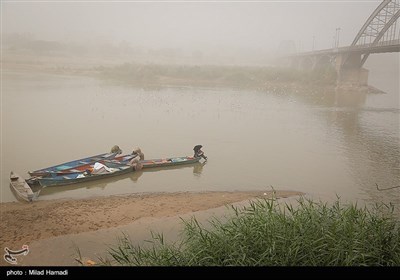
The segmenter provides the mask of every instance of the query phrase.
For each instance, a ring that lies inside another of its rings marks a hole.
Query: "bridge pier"
[[[368,70],[364,68],[343,68],[338,71],[338,75],[337,84],[339,86],[356,86],[354,87],[363,86],[368,86],[368,82],[369,70]]]
[[[337,86],[341,87],[342,86],[348,86],[357,87],[368,86],[368,81],[369,71],[361,66],[361,53],[356,53],[348,54],[344,53],[340,54],[336,57],[336,62],[335,67],[337,74]]]

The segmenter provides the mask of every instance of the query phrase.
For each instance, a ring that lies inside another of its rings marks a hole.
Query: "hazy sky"
[[[130,1],[87,1],[83,2],[61,1],[35,1],[30,2],[2,1],[2,33],[31,33],[38,39],[90,43],[100,39],[117,44],[122,41],[128,41],[134,46],[161,48],[166,47],[188,49],[223,48],[237,48],[274,50],[282,40],[294,40],[296,44],[301,44],[303,50],[310,50],[315,36],[315,49],[328,48],[332,46],[336,28],[340,26],[340,46],[349,45],[365,21],[381,1],[259,1],[249,2],[217,1],[213,2],[199,1],[195,2],[163,1],[149,3]]]

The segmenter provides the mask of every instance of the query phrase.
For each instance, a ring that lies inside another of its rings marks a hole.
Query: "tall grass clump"
[[[241,209],[232,207],[233,215],[225,223],[213,218],[206,230],[195,218],[184,222],[184,230],[181,240],[173,244],[165,244],[162,234],[153,235],[152,245],[148,247],[134,246],[126,236],[120,239],[118,246],[109,249],[110,259],[106,264],[146,266],[150,265],[163,266],[400,266],[400,232],[399,223],[393,215],[393,207],[384,204],[371,208],[360,208],[355,205],[344,205],[338,200],[331,205],[324,203],[318,203],[301,198],[296,206],[278,204],[275,199],[252,201],[249,206]]]

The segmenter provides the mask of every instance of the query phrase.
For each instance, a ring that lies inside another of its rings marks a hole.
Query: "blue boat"
[[[53,173],[51,176],[45,177],[37,178],[41,186],[45,187],[46,186],[60,186],[91,181],[102,179],[115,176],[120,175],[134,171],[134,167],[130,165],[126,165],[106,160],[103,160],[101,165],[103,166],[104,172],[98,173],[92,172],[88,172],[72,173],[61,175],[57,175]]]
[[[200,157],[183,156],[181,157],[175,157],[155,159],[144,160],[140,160],[138,163],[140,169],[145,169],[149,168],[162,167],[176,166],[195,163],[200,161]],[[59,176],[79,173],[83,173],[89,170],[89,171],[93,169],[95,163],[91,163],[89,164],[85,164],[69,169],[62,170],[58,171],[49,171],[43,174],[42,178],[46,177],[55,176]],[[119,156],[109,160],[102,160],[97,162],[104,164],[113,163],[123,165],[131,165],[130,161],[137,156],[135,155],[126,155],[122,156]],[[36,181],[39,178],[35,178]]]
[[[35,173],[37,177],[44,177],[58,175],[62,175],[74,173],[82,173],[87,170],[92,168],[95,162],[99,162],[103,163],[104,160],[111,160],[116,163],[121,164],[130,165],[132,159],[139,155],[134,153],[132,154],[122,155],[118,156],[114,155],[109,157],[105,156],[101,157],[97,156],[97,157],[88,158],[87,160],[77,160],[72,162],[59,165],[47,168],[32,172],[28,172],[31,176]],[[174,157],[154,159],[144,160],[139,160],[138,164],[142,167],[139,168],[146,168],[163,167],[181,165],[194,163],[200,161],[201,157],[207,160],[207,158],[201,150],[202,145],[198,145],[193,149],[195,152],[194,156],[188,156]],[[28,182],[32,183],[36,182],[37,178],[33,178]]]
[[[176,166],[195,163],[200,161],[201,157],[207,159],[201,151],[200,155],[195,151],[195,155],[191,156],[175,157],[145,160],[140,160],[136,163],[132,163],[131,160],[138,156],[135,154],[125,155],[116,157],[116,153],[110,154],[102,154],[100,158],[92,157],[87,159],[93,162],[87,163],[83,160],[69,162],[74,167],[68,168],[69,164],[64,164],[40,170],[35,174],[41,174],[41,176],[31,178],[26,181],[30,184],[34,184],[38,183],[42,186],[59,186],[91,181],[123,174],[144,168],[163,167]],[[96,166],[103,166],[106,172],[99,173]]]
[[[55,173],[66,170],[70,170],[77,167],[88,164],[91,164],[95,162],[105,160],[112,159],[117,155],[120,153],[118,152],[114,153],[105,153],[85,158],[72,161],[53,166],[33,171],[29,171],[30,176],[34,177],[47,176],[48,174]]]

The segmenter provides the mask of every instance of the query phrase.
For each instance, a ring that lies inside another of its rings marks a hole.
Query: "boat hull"
[[[89,176],[83,176],[84,172],[89,169],[93,168],[93,165],[87,165],[79,167],[80,172],[70,172],[68,171],[49,174],[45,177],[38,178],[37,180],[41,186],[45,187],[52,186],[61,186],[92,181],[107,178],[124,174],[134,171],[134,167],[125,163],[130,162],[128,161],[114,159],[114,160],[101,161],[109,167],[120,169],[116,171],[108,173],[100,174],[93,174]],[[156,159],[139,161],[143,164],[143,168],[169,167],[195,163],[199,161],[201,158],[187,157],[173,157],[175,158]],[[124,157],[119,157],[121,159]]]
[[[72,161],[49,167],[33,171],[29,171],[30,176],[36,176],[34,177],[44,176],[50,173],[54,173],[61,172],[65,170],[70,170],[76,167],[93,163],[98,161],[105,160],[113,159],[117,154],[118,153],[103,153],[105,154],[101,154],[85,158]]]
[[[124,174],[129,173],[134,171],[134,167],[132,166],[117,164],[108,164],[108,166],[116,170],[107,173],[97,174],[83,175],[83,173],[75,173],[60,175],[55,175],[48,177],[39,178],[38,180],[41,186],[45,187],[50,186],[61,186],[80,183],[98,180],[107,178]]]
[[[164,167],[175,166],[194,163],[198,162],[201,158],[190,157],[185,156],[181,157],[177,157],[157,159],[142,160],[138,162],[142,164],[142,168],[147,169],[147,168]],[[73,168],[64,170],[56,171],[50,171],[42,175],[42,177],[48,177],[54,175],[62,175],[69,174],[82,173],[93,168],[94,163],[91,164],[81,165]],[[102,163],[110,162],[118,164],[129,165],[129,162],[136,156],[130,155],[116,157],[110,160],[106,160],[98,161]]]
[[[199,162],[200,158],[190,157],[176,157],[172,158],[161,159],[143,160],[139,162],[143,165],[144,170],[146,168],[164,167],[181,165],[194,163]]]

